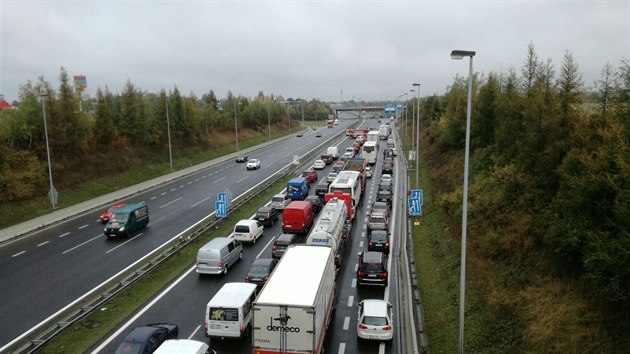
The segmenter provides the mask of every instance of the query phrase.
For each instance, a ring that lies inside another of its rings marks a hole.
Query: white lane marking
[[[98,353],[114,339],[122,333],[133,323],[147,311],[151,308],[175,287],[186,277],[195,270],[196,266],[197,265],[193,265],[178,279],[170,285],[170,286],[157,296],[146,306],[141,310],[127,322],[123,325],[112,335],[93,351],[92,350],[92,354]]]
[[[354,272],[357,272],[358,268],[358,264],[359,263],[355,264],[354,268]]]
[[[225,179],[227,177],[222,177],[218,179],[216,179],[216,180],[212,182],[214,184]]]
[[[250,176],[247,176],[241,179],[236,182],[237,184],[243,181],[249,177]]]
[[[256,257],[257,258],[259,258],[265,250],[275,239],[275,237],[272,237],[268,243],[267,243]],[[264,232],[263,235],[264,237]]]
[[[361,232],[361,236],[363,239],[366,235],[366,232],[364,231]]]
[[[196,177],[195,182],[197,182],[201,179],[199,178],[197,178]]]
[[[385,354],[385,343],[381,342],[379,345],[379,354]]]
[[[201,330],[201,325],[198,325],[195,329],[187,339],[189,339],[189,340],[193,338],[195,334],[199,331],[200,328]]]
[[[149,199],[152,200],[153,200],[157,198],[156,196],[153,196]]]
[[[184,186],[185,185],[180,185],[179,188],[183,188]]]
[[[212,197],[208,197],[192,205],[191,208],[196,206],[206,201]]]
[[[181,199],[183,198],[181,197],[180,197],[176,199],[161,206],[158,208],[162,208],[171,204],[180,200]]]
[[[144,234],[142,233],[139,234],[131,238],[119,245],[107,251],[106,250],[106,254],[111,252],[115,250],[140,236]]]
[[[47,244],[51,241],[45,241],[45,242],[38,244],[37,247],[39,247]]]
[[[162,196],[167,194],[167,192],[164,192],[160,194],[162,195]]]
[[[70,234],[70,232],[67,232],[63,234],[58,236],[60,238],[64,237]]]
[[[194,182],[190,181],[187,183],[189,185],[193,183]]]
[[[361,241],[359,243],[359,247],[363,247],[364,243],[365,242]]]
[[[89,224],[86,224],[77,228],[80,229],[78,230],[86,228],[88,225]]]
[[[176,190],[176,188],[174,188],[170,190],[172,192]]]
[[[353,306],[354,296],[349,296],[347,305],[348,307],[352,307]]]
[[[105,234],[101,234],[97,236],[82,243],[63,252],[61,253],[64,254],[65,254],[86,244],[104,235]]]
[[[346,348],[345,342],[344,344],[343,342],[339,344],[339,347],[338,354],[345,354],[345,346]]]
[[[26,253],[26,251],[22,251],[13,255],[12,256],[12,257],[16,257],[21,255],[25,253]]]
[[[368,217],[365,217],[364,222],[365,223],[369,222],[368,221]]]
[[[355,278],[354,278],[351,283],[351,287],[354,288],[356,288],[357,283],[357,279]]]
[[[206,175],[205,175],[200,178],[204,179],[208,176]]]
[[[348,316],[349,317],[345,317],[344,320],[343,326],[343,330],[348,330],[349,328],[350,321],[350,317]]]

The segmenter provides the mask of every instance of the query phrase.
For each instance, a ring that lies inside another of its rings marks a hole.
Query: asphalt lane
[[[180,338],[187,338],[207,342],[204,333],[203,324],[206,304],[225,282],[243,281],[250,264],[256,257],[271,258],[271,242],[282,232],[280,222],[274,226],[265,228],[263,237],[259,239],[255,245],[244,244],[244,259],[234,266],[226,276],[198,276],[192,266],[186,274],[174,281],[170,289],[159,295],[156,302],[143,307],[140,311],[115,332],[103,339],[98,345],[90,349],[92,353],[114,352],[119,343],[132,328],[151,322],[166,321],[178,324],[180,328]],[[357,252],[367,251],[367,215],[371,205],[375,199],[382,161],[380,154],[373,178],[368,180],[363,200],[355,219],[346,249],[344,261],[337,275],[337,304],[335,316],[327,333],[325,351],[331,353],[402,353],[398,335],[389,344],[369,341],[357,341],[356,328],[357,303],[366,298],[387,298],[397,309],[398,289],[398,240],[393,241],[393,248],[390,254],[390,284],[387,290],[381,287],[371,287],[357,288],[356,283]],[[211,348],[219,353],[251,353],[251,334],[242,340],[210,341]],[[392,231],[394,223],[404,219],[395,213],[389,223]],[[318,171],[319,175],[318,181],[325,177],[332,167],[328,166],[322,171]],[[396,313],[394,317],[396,331],[400,330],[400,317]],[[339,146],[340,150],[351,144],[351,140],[346,138]],[[397,185],[398,195],[402,193],[402,186]],[[399,213],[400,206],[395,206],[395,212]],[[367,124],[377,124],[375,119]]]
[[[98,222],[98,217],[102,211],[93,211],[0,246],[0,300],[3,304],[0,310],[0,347],[4,345],[90,291],[101,283],[150,254],[158,247],[213,211],[216,193],[225,192],[237,196],[288,164],[292,161],[292,155],[287,157],[286,150],[298,155],[303,154],[322,141],[314,138],[315,132],[308,130],[302,139],[293,137],[249,153],[250,157],[262,159],[262,169],[247,172],[245,166],[230,160],[130,197],[123,202],[130,203],[146,203],[151,211],[149,227],[138,232],[128,239],[108,240],[102,233],[103,225]],[[342,129],[352,121],[343,121],[334,129],[317,129],[324,134],[323,140]]]

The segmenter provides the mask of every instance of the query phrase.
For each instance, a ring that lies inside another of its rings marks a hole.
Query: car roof
[[[249,225],[256,224],[256,220],[250,219],[241,219],[243,220],[239,220],[236,225]]]
[[[366,316],[370,316],[383,317],[387,315],[387,309],[389,304],[385,300],[377,299],[366,299],[362,301],[363,307],[363,314]]]
[[[295,235],[297,234],[288,234],[282,233],[284,234],[280,234],[277,238],[276,241],[289,241],[297,236]]]
[[[271,209],[275,209],[271,206],[263,206],[258,209],[259,212],[267,212],[273,210]]]
[[[252,265],[269,265],[276,260],[273,259],[271,258],[256,258],[252,263]]]
[[[377,263],[382,261],[383,255],[381,252],[375,251],[369,251],[363,253],[363,262],[368,263]]]
[[[387,237],[387,231],[385,230],[372,230],[369,236],[372,237],[372,236]]]
[[[141,326],[135,328],[126,336],[124,340],[127,341],[145,342],[152,334],[156,332],[159,328],[151,326]]]

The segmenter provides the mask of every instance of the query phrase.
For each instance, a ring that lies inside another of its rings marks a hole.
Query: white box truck
[[[376,145],[378,145],[379,139],[379,131],[375,130],[373,131],[369,131],[367,134],[367,140],[365,141],[372,141],[376,143]]]
[[[335,301],[335,275],[334,254],[330,248],[301,245],[295,245],[289,247],[254,303],[254,316],[252,338],[252,354],[307,353],[319,354],[323,352],[323,345],[326,332],[331,319]]]
[[[346,240],[350,230],[350,225],[347,221],[347,209],[345,201],[337,198],[333,198],[326,203],[306,240],[306,245],[330,247],[335,254],[335,263],[338,268],[341,264],[345,249]]]

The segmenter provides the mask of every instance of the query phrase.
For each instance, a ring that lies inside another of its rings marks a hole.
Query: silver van
[[[196,272],[200,274],[226,274],[229,268],[242,258],[243,252],[243,248],[241,243],[233,238],[227,237],[216,237],[199,249],[196,261]]]
[[[205,320],[205,335],[209,338],[242,338],[251,328],[253,313],[252,309],[257,293],[257,284],[240,282],[225,283],[223,286],[208,303],[206,307]]]

